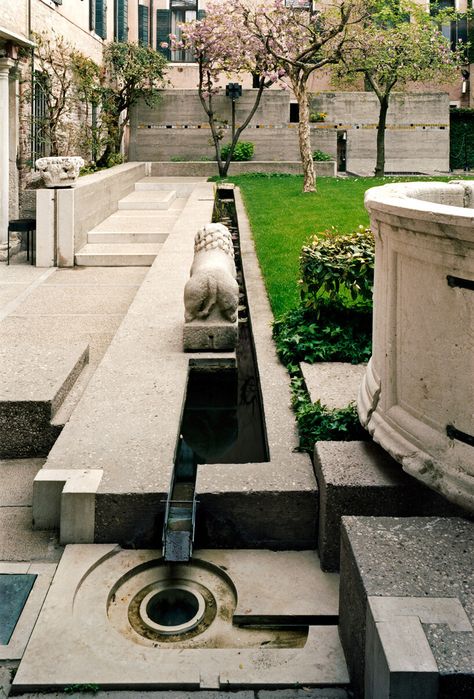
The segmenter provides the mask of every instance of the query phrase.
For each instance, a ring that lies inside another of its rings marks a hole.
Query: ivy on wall
[[[450,116],[450,167],[452,170],[457,169],[474,169],[474,109],[466,108],[457,108],[451,109]]]

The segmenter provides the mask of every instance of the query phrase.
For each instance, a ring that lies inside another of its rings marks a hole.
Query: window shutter
[[[200,20],[205,19],[203,18],[207,15],[206,14],[205,10],[198,10],[197,15],[197,19]]]
[[[161,48],[160,43],[165,42],[169,43],[169,36],[171,29],[170,14],[170,10],[157,10],[156,31],[156,49],[162,53],[169,61],[171,54],[170,50],[168,49]]]
[[[106,18],[106,0],[95,0],[95,31],[101,38],[105,39],[107,35]]]
[[[148,26],[149,18],[148,7],[143,5],[139,5],[139,10],[138,23],[139,21],[138,36],[139,44],[144,45],[148,45],[149,41],[149,35]]]
[[[96,0],[89,0],[89,28],[92,32],[93,31],[95,30],[96,18]]]
[[[116,41],[122,42],[126,42],[128,39],[128,0],[115,0],[116,3],[115,8],[115,37]]]

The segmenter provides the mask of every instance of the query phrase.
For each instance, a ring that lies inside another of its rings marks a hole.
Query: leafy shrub
[[[231,161],[249,161],[253,158],[254,150],[254,144],[251,142],[238,142],[235,146]],[[227,159],[231,146],[231,144],[227,144],[222,146],[221,151],[221,156],[223,160]]]
[[[301,378],[293,378],[292,383],[292,402],[296,417],[299,431],[300,449],[312,453],[316,441],[354,441],[367,439],[368,435],[360,424],[355,404],[351,403],[345,408],[331,410],[319,402],[311,403]]]
[[[368,305],[372,304],[372,296],[375,250],[374,239],[370,229],[360,226],[359,229],[349,234],[343,235],[333,229],[314,236],[302,249],[300,257],[300,268],[301,274],[300,287],[301,299],[304,307],[317,309],[322,295],[334,301],[340,298],[340,292],[344,289],[348,292],[353,300],[359,300]]]
[[[320,298],[317,312],[311,308],[307,309],[299,307],[292,310],[273,324],[273,335],[279,357],[291,373],[297,371],[299,362],[314,363],[320,361],[338,361],[356,364],[368,361],[371,355],[372,315],[370,308],[364,307],[347,308],[340,302],[329,302]]]
[[[324,122],[327,116],[327,113],[323,112],[313,112],[311,113],[310,114],[309,121],[313,123],[318,122]]]
[[[334,159],[331,155],[327,153],[320,150],[315,150],[313,153],[313,160],[317,162],[326,161],[330,161]]]

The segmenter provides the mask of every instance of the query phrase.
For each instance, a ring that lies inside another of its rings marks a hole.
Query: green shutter
[[[115,29],[114,33],[116,41],[122,42],[126,42],[128,38],[128,0],[115,0]]]
[[[96,18],[96,0],[89,0],[89,28],[92,32],[93,31],[95,30]]]
[[[169,10],[157,10],[156,17],[156,49],[164,54],[165,57],[170,60],[171,53],[169,49],[161,48],[160,43],[165,42],[170,43],[169,35],[171,31],[171,16]]]
[[[205,19],[203,18],[207,15],[206,14],[205,10],[198,10],[197,15],[197,19],[200,20]]]
[[[105,39],[107,35],[106,16],[106,0],[95,0],[95,31],[101,38]]]
[[[139,9],[138,21],[139,25],[138,30],[138,38],[139,44],[144,45],[148,45],[149,39],[149,33],[148,28],[149,18],[148,7],[143,5],[139,5],[138,9]]]

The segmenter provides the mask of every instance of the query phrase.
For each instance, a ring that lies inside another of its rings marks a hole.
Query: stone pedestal
[[[10,89],[9,82],[9,73],[11,68],[15,65],[15,61],[9,58],[4,57],[0,59],[0,247],[6,248],[9,216],[9,145],[10,141],[9,134],[9,105],[10,101],[9,96]]]
[[[474,216],[473,181],[448,183],[410,183],[387,185],[369,190],[365,200],[376,242],[373,355],[359,394],[358,407],[361,421],[376,441],[402,465],[403,469],[464,508],[474,512],[474,352]]]
[[[39,170],[43,178],[44,183],[47,188],[57,188],[74,187],[81,168],[84,164],[84,160],[78,156],[54,156],[50,157],[46,157],[36,160],[36,166]]]

